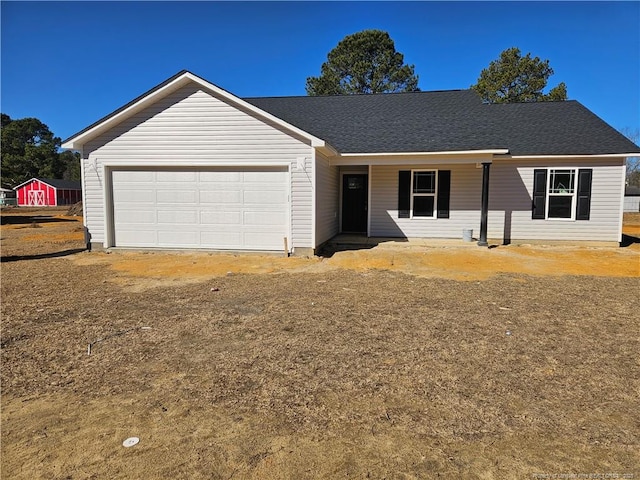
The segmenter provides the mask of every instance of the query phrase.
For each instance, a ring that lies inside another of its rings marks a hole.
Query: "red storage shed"
[[[13,188],[17,194],[17,202],[18,206],[55,206],[70,205],[82,200],[81,182],[77,181],[55,179],[33,178]]]

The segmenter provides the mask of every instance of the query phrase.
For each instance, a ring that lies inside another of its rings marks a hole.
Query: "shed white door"
[[[44,193],[46,193],[42,190],[30,190],[32,191],[28,191],[28,205],[33,206],[44,206],[45,204],[44,197]]]
[[[289,190],[288,171],[284,168],[218,168],[211,169],[116,170],[112,172],[113,228],[115,246],[130,247],[199,248],[252,250],[283,250],[284,239],[288,234]]]

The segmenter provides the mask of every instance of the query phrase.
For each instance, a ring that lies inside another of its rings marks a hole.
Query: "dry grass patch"
[[[533,478],[534,474],[597,474],[640,475],[640,373],[638,323],[640,277],[493,274],[483,279],[462,281],[370,268],[358,270],[310,258],[287,272],[275,256],[273,269],[265,259],[264,273],[226,273],[235,256],[175,255],[186,266],[164,281],[157,280],[168,268],[161,255],[117,253],[2,262],[1,402],[2,408],[1,478],[159,478],[256,479],[317,478]],[[182,281],[196,271],[186,267],[199,259],[213,268],[217,260],[223,268],[214,276],[195,276],[192,283]],[[146,273],[141,257],[156,258],[157,270]],[[130,449],[121,446],[124,438],[140,436],[140,444]],[[117,270],[115,265],[131,260],[137,269]],[[241,256],[235,265],[260,260]],[[101,338],[90,354],[87,345]]]

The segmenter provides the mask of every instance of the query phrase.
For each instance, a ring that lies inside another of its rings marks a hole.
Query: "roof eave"
[[[432,164],[441,163],[464,164],[491,163],[496,156],[507,154],[509,149],[484,149],[480,150],[441,151],[425,152],[381,152],[365,153],[361,152],[343,153],[337,155],[331,158],[332,165],[355,165],[359,164],[382,165],[401,162],[407,164],[412,164],[427,163]]]
[[[471,150],[449,151],[419,152],[385,152],[363,153],[358,152],[350,153],[342,153],[341,156],[346,157],[354,157],[375,156],[379,157],[386,156],[448,156],[471,155],[497,155],[508,154],[509,150],[507,149],[482,149],[480,150]]]
[[[634,153],[622,153],[582,154],[530,154],[512,155],[508,154],[500,157],[502,159],[571,159],[592,158],[596,157],[601,158],[617,158],[640,157],[640,152],[636,152]]]
[[[15,187],[13,187],[13,190],[16,190],[21,187],[34,181],[38,181],[52,188],[56,189],[59,188],[51,184],[45,179],[37,177],[32,177],[32,178],[20,184]]]

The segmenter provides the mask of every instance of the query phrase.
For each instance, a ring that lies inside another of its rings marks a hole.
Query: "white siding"
[[[621,192],[624,169],[622,161],[615,159],[595,159],[578,161],[569,159],[550,162],[505,160],[494,161],[490,171],[490,189],[488,224],[488,237],[495,239],[528,240],[560,240],[619,241],[621,228]],[[440,238],[462,238],[462,229],[473,228],[475,237],[479,236],[481,199],[482,169],[472,165],[442,165],[419,166],[373,166],[371,173],[371,236],[378,236]],[[533,169],[549,167],[593,168],[590,221],[531,220],[531,197],[533,186]],[[451,170],[451,206],[449,219],[398,219],[397,203],[398,193],[398,170],[422,169]]]
[[[370,232],[371,236],[381,236],[419,238],[462,238],[462,229],[473,228],[475,236],[479,231],[482,170],[476,168],[474,163],[462,165],[428,165],[423,167],[419,165],[401,166],[372,166],[370,182],[371,188],[371,221]],[[398,218],[398,171],[411,169],[440,170],[451,170],[451,192],[450,219],[404,218]]]
[[[105,207],[110,201],[104,180],[104,164],[115,164],[131,166],[163,165],[198,166],[291,164],[291,229],[292,235],[291,246],[312,247],[312,186],[311,177],[312,147],[304,140],[293,136],[281,128],[233,105],[226,103],[192,83],[176,90],[154,104],[129,118],[102,135],[87,143],[83,149],[85,176],[86,223],[92,236],[91,242],[105,243]],[[306,169],[296,169],[297,158],[305,158]]]
[[[316,157],[316,235],[315,248],[338,234],[339,208],[339,168],[335,166],[331,166],[329,160],[317,152]]]
[[[548,161],[520,161],[515,165],[513,160],[495,161],[491,169],[489,228],[488,234],[490,238],[500,238],[509,232],[512,240],[547,240],[620,241],[623,179],[624,179],[624,161],[619,159],[595,159],[581,160],[568,159]],[[531,197],[533,189],[533,173],[535,168],[593,168],[590,220],[571,221],[555,219],[545,220],[531,220]]]
[[[291,224],[293,242],[291,246],[294,248],[313,248],[313,206],[312,169],[312,165],[313,157],[310,148],[304,159],[304,170],[294,167],[291,176],[291,203],[292,207],[291,218],[292,226]]]

